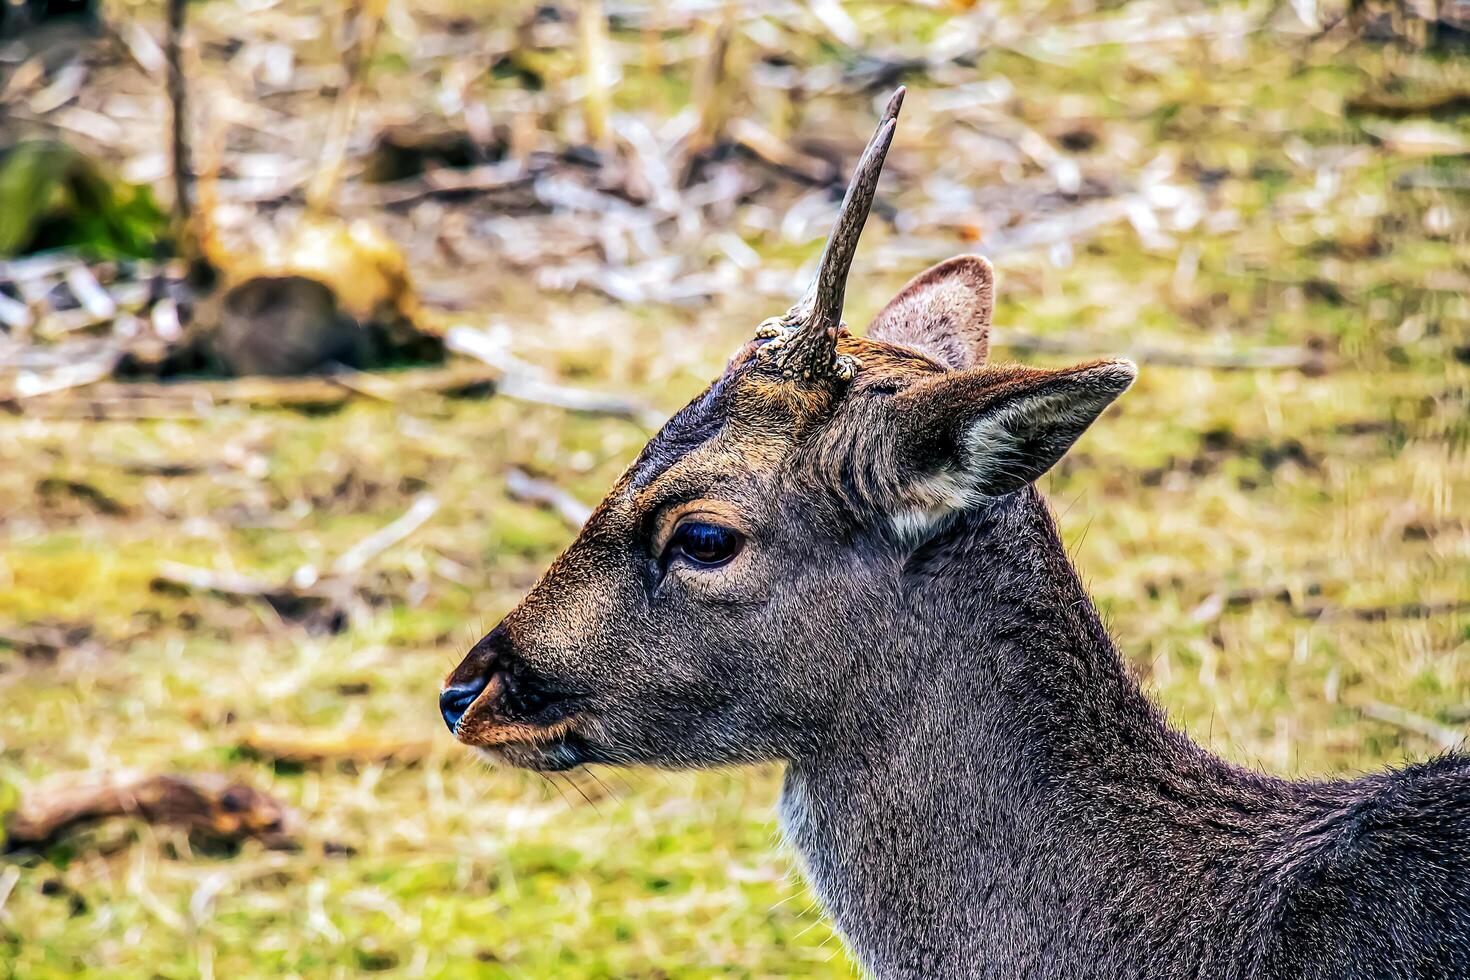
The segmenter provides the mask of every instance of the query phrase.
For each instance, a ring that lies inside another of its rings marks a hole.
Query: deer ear
[[[988,261],[980,256],[966,255],[947,260],[932,267],[911,280],[877,315],[869,326],[867,336],[887,343],[912,347],[953,369],[977,368],[986,361],[993,303],[993,271]]]
[[[905,535],[921,533],[948,514],[1027,486],[1051,468],[1111,402],[1131,386],[1137,371],[1131,362],[1117,359],[1053,371],[1016,367],[973,369],[934,376],[894,396],[889,405],[896,414],[899,442],[897,455],[899,495],[892,512],[894,525]]]

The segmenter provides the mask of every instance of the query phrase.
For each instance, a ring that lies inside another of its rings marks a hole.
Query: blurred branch
[[[449,397],[484,397],[493,393],[500,373],[481,366],[459,364],[442,368],[407,371],[391,375],[360,374],[287,378],[248,377],[224,381],[194,381],[151,383],[99,383],[82,392],[61,391],[54,387],[31,393],[24,399],[0,396],[0,408],[29,416],[51,418],[200,418],[220,404],[234,404],[316,411],[337,407],[367,391],[378,400],[398,400],[416,394],[437,394]]]
[[[164,46],[164,57],[167,68],[166,87],[170,113],[170,140],[175,218],[179,233],[184,239],[182,250],[191,261],[201,256],[193,206],[194,169],[188,135],[187,86],[183,66],[182,44],[186,21],[187,0],[167,0],[167,27]]]
[[[663,415],[635,401],[619,396],[545,382],[533,376],[492,343],[484,332],[465,327],[454,327],[445,334],[445,349],[471,357],[500,371],[495,387],[497,393],[521,401],[592,414],[608,415],[629,420],[647,429],[657,429],[664,421]]]
[[[382,553],[402,542],[425,524],[438,511],[438,500],[430,494],[423,494],[414,501],[403,515],[363,539],[339,557],[330,567],[327,576],[319,577],[316,569],[308,564],[299,566],[286,583],[262,581],[239,575],[170,562],[160,563],[153,582],[155,590],[180,590],[187,593],[203,592],[238,601],[261,601],[270,606],[283,621],[303,623],[313,632],[337,633],[346,628],[359,573]]]
[[[1180,350],[1144,345],[1110,346],[1105,339],[1077,334],[1035,335],[1005,329],[997,334],[996,345],[1013,351],[1084,356],[1126,356],[1138,363],[1218,370],[1295,370],[1317,375],[1327,370],[1327,359],[1322,352],[1308,348],[1286,347],[1269,347],[1243,351]]]
[[[354,574],[380,554],[404,540],[430,519],[439,509],[439,502],[431,493],[418,496],[402,516],[361,541],[337,559],[330,568],[333,576],[346,576]]]
[[[506,484],[508,495],[514,500],[546,507],[554,512],[574,530],[580,529],[591,515],[592,509],[552,482],[537,478],[517,467],[507,471]]]
[[[1374,700],[1368,700],[1355,706],[1364,716],[1421,736],[1435,743],[1442,749],[1448,751],[1458,749],[1465,741],[1466,735],[1409,710],[1390,704]]]
[[[541,381],[530,377],[507,374],[496,385],[497,393],[516,400],[583,413],[606,415],[626,419],[650,430],[657,430],[665,420],[663,415],[641,404],[621,396],[565,386]]]
[[[110,20],[104,24],[103,29],[118,41],[134,63],[147,75],[155,79],[168,73],[171,62],[165,49],[160,47],[157,41],[141,24],[131,20],[124,23],[116,23]],[[172,20],[174,0],[170,0],[170,9],[167,16]]]
[[[353,187],[350,202],[358,198],[387,207],[405,206],[427,199],[474,193],[488,194],[509,191],[524,191],[533,184],[536,174],[526,172],[520,161],[511,161],[462,169],[441,169],[429,171],[419,177],[409,178],[370,188]]]
[[[1383,622],[1394,619],[1425,619],[1443,615],[1453,615],[1470,612],[1470,600],[1449,601],[1428,603],[1416,602],[1377,606],[1347,606],[1328,603],[1298,604],[1298,595],[1315,596],[1322,594],[1322,585],[1318,582],[1305,582],[1295,589],[1286,587],[1255,587],[1220,591],[1210,594],[1191,611],[1190,618],[1195,623],[1213,622],[1226,610],[1247,607],[1259,602],[1275,602],[1288,607],[1292,615],[1302,619],[1321,620],[1347,618],[1365,622]]]
[[[728,62],[732,38],[737,22],[737,13],[734,3],[725,3],[718,21],[706,23],[704,29],[707,35],[706,53],[697,66],[690,100],[697,114],[697,122],[688,139],[681,185],[688,183],[697,158],[711,149],[722,135],[729,114],[730,84],[728,77]]]
[[[283,621],[304,624],[312,633],[337,633],[346,627],[348,616],[344,589],[328,589],[329,583],[313,583],[308,586],[264,582],[244,576],[170,562],[162,562],[150,586],[156,591],[178,591],[186,594],[200,592],[239,602],[257,601],[266,603]]]
[[[583,118],[588,142],[599,149],[606,149],[609,144],[609,115],[610,107],[607,23],[601,0],[582,0],[578,23],[579,50],[584,88],[583,99]]]
[[[1393,605],[1364,607],[1327,605],[1309,606],[1294,610],[1299,617],[1310,619],[1326,619],[1345,617],[1365,622],[1382,622],[1394,619],[1426,619],[1444,615],[1454,615],[1470,612],[1470,600],[1429,603],[1412,602]]]
[[[386,6],[388,0],[350,0],[344,11],[344,18],[351,33],[351,39],[344,57],[346,86],[336,99],[318,168],[308,183],[305,193],[306,205],[309,211],[323,213],[329,210],[343,173],[348,146],[362,95],[368,65],[375,51]]]
[[[191,776],[168,774],[153,775],[89,773],[80,777],[68,776],[48,781],[25,791],[5,827],[5,846],[7,850],[44,845],[83,825],[118,816],[136,816],[150,823],[174,825],[217,839],[235,841],[253,837],[275,847],[291,844],[290,815],[285,805],[269,795],[244,784],[210,774]]]
[[[238,741],[239,748],[254,756],[272,761],[308,765],[318,765],[347,762],[362,765],[392,763],[405,766],[416,764],[424,759],[433,746],[427,739],[394,738],[357,731],[304,730],[272,726],[257,726],[250,728]]]
[[[46,370],[22,370],[16,375],[12,384],[8,404],[5,395],[0,392],[0,408],[18,405],[19,400],[51,395],[60,395],[72,389],[93,385],[111,376],[123,355],[122,347],[101,347],[96,353],[68,363],[63,363]]]
[[[731,121],[728,127],[730,138],[736,143],[767,163],[786,171],[811,184],[827,184],[837,179],[839,171],[831,162],[802,152],[754,120],[742,118]]]

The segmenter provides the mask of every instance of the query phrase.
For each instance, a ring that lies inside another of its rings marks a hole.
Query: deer
[[[538,583],[450,672],[440,692],[440,714],[457,739],[496,763],[549,773],[589,765],[691,768],[763,763],[784,764],[779,823],[820,903],[860,966],[875,978],[1204,978],[1230,980],[1470,977],[1470,758],[1459,752],[1348,780],[1284,779],[1232,763],[1204,749],[1167,720],[1128,667],[1083,586],[1036,483],[1136,377],[1132,362],[1107,359],[1054,370],[988,362],[995,275],[985,258],[959,255],[918,274],[855,336],[842,321],[846,282],[904,97],[898,89],[859,162],[811,285],[787,314],[764,321],[713,382],[655,434]]]

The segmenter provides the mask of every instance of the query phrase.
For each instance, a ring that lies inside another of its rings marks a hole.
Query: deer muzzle
[[[439,697],[441,715],[452,733],[463,743],[480,747],[551,743],[569,732],[577,699],[539,676],[517,655],[503,623],[481,640],[447,678]]]

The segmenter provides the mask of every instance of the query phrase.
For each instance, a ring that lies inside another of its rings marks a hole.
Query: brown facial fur
[[[1052,389],[1065,401],[1102,377],[1099,396],[1083,399],[1085,418],[1067,424],[1025,467],[1003,460],[1001,469],[1022,479],[1047,467],[1120,388],[1105,364],[1058,371],[983,366],[990,300],[988,263],[968,258],[947,262],[914,279],[874,322],[886,340],[839,334],[837,351],[862,365],[852,382],[791,380],[763,369],[758,340],[742,346],[716,381],[656,435],[532,591],[446,680],[450,686],[492,678],[456,726],[460,740],[479,746],[556,744],[548,768],[594,760],[672,765],[790,757],[822,734],[852,666],[840,653],[842,622],[860,622],[870,604],[884,601],[907,548],[933,524],[999,488],[965,482],[986,449],[965,443],[977,420],[1035,402]],[[728,565],[708,569],[667,553],[672,530],[691,515],[736,532],[746,543]],[[814,620],[813,600],[830,621]]]

